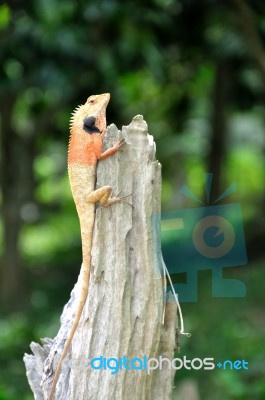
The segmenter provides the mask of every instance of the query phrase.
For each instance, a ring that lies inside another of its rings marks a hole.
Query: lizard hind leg
[[[112,188],[109,186],[104,186],[100,188],[93,191],[86,195],[86,201],[89,202],[94,203],[98,202],[103,206],[107,207],[111,205],[120,201],[120,199],[118,196],[111,198],[110,195],[111,197]]]

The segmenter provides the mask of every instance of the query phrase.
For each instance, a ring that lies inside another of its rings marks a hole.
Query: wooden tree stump
[[[54,398],[56,400],[104,400],[110,399],[125,400],[167,400],[171,398],[174,374],[165,364],[162,370],[147,371],[121,369],[114,375],[110,369],[91,369],[90,360],[96,357],[119,358],[125,356],[130,360],[134,358],[157,358],[161,356],[172,359],[174,354],[177,304],[173,300],[165,303],[163,265],[160,240],[160,212],[161,166],[155,159],[155,144],[152,136],[148,134],[147,125],[142,116],[138,114],[129,126],[124,126],[121,133],[113,124],[109,127],[103,144],[108,148],[122,136],[127,142],[117,154],[99,163],[97,173],[97,186],[112,185],[114,195],[120,192],[120,196],[133,194],[125,199],[135,207],[122,202],[109,208],[97,207],[93,237],[92,268],[88,298],[70,349],[63,363]],[[56,367],[75,314],[80,293],[80,276],[64,309],[61,318],[61,327],[55,339],[42,339],[43,347],[33,342],[30,347],[34,355],[25,354],[24,359],[29,383],[36,400],[47,399]]]

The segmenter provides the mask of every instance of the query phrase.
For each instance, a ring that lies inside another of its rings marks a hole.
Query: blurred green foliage
[[[245,299],[211,299],[210,272],[199,273],[199,303],[182,305],[188,331],[194,332],[192,338],[183,340],[182,353],[190,357],[243,358],[249,361],[250,371],[177,372],[176,385],[190,375],[198,381],[201,400],[241,400],[265,398],[264,361],[264,313],[263,276],[264,242],[264,159],[264,82],[255,58],[240,26],[241,18],[232,1],[202,0],[104,0],[86,1],[30,0],[22,3],[16,0],[0,4],[1,142],[1,187],[0,252],[2,256],[2,284],[21,307],[10,308],[0,319],[0,400],[31,399],[22,359],[31,341],[39,341],[40,337],[52,337],[58,329],[60,312],[78,275],[81,258],[79,225],[69,187],[66,168],[69,117],[73,108],[93,93],[109,92],[113,95],[108,110],[108,122],[127,125],[135,114],[143,114],[157,143],[157,157],[163,164],[163,181],[162,204],[164,210],[193,207],[193,203],[180,195],[179,190],[184,182],[201,198],[204,192],[203,173],[209,171],[210,160],[216,158],[220,183],[218,189],[224,190],[229,183],[237,182],[238,190],[229,200],[242,203],[250,261],[248,268],[228,269],[225,273],[247,283],[248,295]],[[229,94],[223,103],[225,128],[220,150],[213,145],[213,117],[219,110],[213,96],[219,65],[228,64],[226,75]],[[251,1],[254,28],[261,41],[265,40],[265,7],[262,0]],[[19,234],[16,239],[6,235],[6,225]],[[10,274],[16,277],[14,286],[9,285]],[[7,262],[12,270],[8,276]],[[7,252],[8,242],[12,255]]]

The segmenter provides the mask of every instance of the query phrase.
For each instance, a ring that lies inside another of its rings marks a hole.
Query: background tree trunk
[[[214,173],[213,185],[211,192],[211,200],[215,200],[219,196],[222,191],[222,172],[225,160],[227,140],[227,125],[226,127],[227,120],[226,116],[227,104],[229,104],[229,98],[230,94],[229,85],[231,81],[230,79],[230,66],[228,61],[224,60],[220,60],[216,62],[216,73],[213,91],[213,104],[212,127],[212,131],[210,141],[210,150],[208,160],[208,168],[207,172]]]
[[[24,272],[22,268],[22,264],[18,245],[20,228],[22,223],[20,213],[24,198],[24,190],[23,185],[26,186],[26,182],[22,177],[22,171],[27,168],[28,164],[23,164],[23,160],[22,148],[23,140],[17,135],[12,126],[12,114],[15,101],[15,96],[6,96],[0,104],[2,113],[5,117],[1,119],[0,152],[0,160],[1,164],[0,173],[0,178],[2,193],[2,202],[1,209],[3,217],[3,253],[1,259],[1,270],[0,289],[1,309],[5,311],[11,311],[16,310],[22,307],[24,298],[23,293],[23,278]]]
[[[97,207],[93,239],[92,262],[92,271],[88,298],[69,352],[64,361],[54,400],[111,399],[156,399],[170,399],[172,394],[174,371],[167,368],[166,362],[163,369],[151,372],[123,369],[112,375],[109,369],[93,370],[88,361],[95,357],[118,358],[125,356],[129,359],[137,357],[162,357],[173,358],[175,344],[177,304],[173,301],[165,303],[163,265],[160,240],[160,212],[161,166],[155,159],[155,144],[152,136],[148,135],[146,123],[141,116],[136,116],[129,126],[123,127],[122,133],[127,143],[116,155],[99,163],[97,174],[97,186],[111,185],[115,195],[119,192],[121,196],[133,193],[126,200],[132,203],[134,208],[125,203],[116,204],[109,209]],[[58,360],[73,320],[80,292],[80,277],[72,292],[70,300],[64,309],[61,319],[61,327],[55,339],[43,339],[44,347],[32,342],[31,347],[34,355],[24,355],[29,383],[37,400],[47,399]],[[107,148],[118,140],[119,132],[115,126],[111,124],[106,137]]]

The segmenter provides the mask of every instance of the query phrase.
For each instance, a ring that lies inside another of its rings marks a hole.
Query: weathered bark
[[[160,241],[160,210],[161,166],[155,159],[155,144],[152,136],[148,135],[146,122],[138,115],[129,126],[123,127],[122,134],[128,143],[114,156],[99,163],[97,174],[97,186],[111,185],[115,194],[121,192],[120,196],[130,194],[125,200],[133,204],[134,208],[125,203],[114,204],[110,209],[97,207],[93,238],[92,269],[88,298],[69,353],[64,361],[54,400],[122,399],[126,400],[141,399],[170,399],[173,387],[174,371],[167,368],[166,362],[163,369],[154,371],[149,374],[145,371],[123,369],[112,375],[110,369],[93,370],[88,361],[95,357],[118,358],[125,356],[129,359],[146,356],[149,358],[162,356],[172,359],[174,354],[176,327],[176,303],[172,301],[166,303],[165,315],[163,263]],[[34,355],[25,355],[24,359],[30,386],[37,400],[46,399],[49,394],[54,372],[74,316],[80,291],[80,277],[72,292],[70,300],[64,309],[61,319],[61,327],[55,339],[43,339],[43,347],[35,343],[30,344]],[[120,134],[115,126],[111,125],[106,136],[107,146],[117,141]]]

